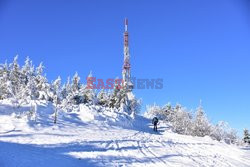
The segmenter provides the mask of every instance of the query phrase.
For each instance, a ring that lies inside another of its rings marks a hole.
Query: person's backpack
[[[157,124],[158,122],[158,118],[156,117],[154,117],[152,121],[152,124]]]

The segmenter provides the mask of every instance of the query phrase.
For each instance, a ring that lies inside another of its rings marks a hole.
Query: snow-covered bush
[[[146,106],[146,111],[144,115],[148,118],[149,118],[153,119],[152,118],[156,117],[161,120],[165,120],[167,117],[165,113],[164,112],[161,107],[155,104],[154,105],[150,105]]]
[[[219,123],[212,127],[212,130],[210,136],[214,139],[218,140],[219,141],[224,141],[229,144],[232,143],[236,143],[238,136],[237,138],[237,133],[234,129],[230,128],[229,124],[227,122],[221,121]]]
[[[206,116],[204,111],[203,110],[202,106],[200,105],[197,109],[192,125],[192,135],[197,136],[199,136],[203,137],[211,134],[211,125]]]
[[[250,135],[248,130],[246,129],[244,129],[244,134],[242,135],[244,135],[243,139],[244,143],[250,144]]]
[[[163,107],[161,107],[157,105],[147,106],[146,111],[144,115],[149,118],[158,117],[160,120],[168,122],[172,127],[173,131],[178,132],[176,133],[182,134],[202,137],[207,136],[209,136],[214,139],[219,141],[223,141],[229,144],[232,143],[238,143],[238,139],[236,131],[229,126],[228,123],[222,122],[222,121],[215,125],[212,125],[209,121],[201,105],[198,107],[194,115],[193,115],[185,108],[178,104],[177,103],[175,107],[172,107],[170,103],[169,103]]]
[[[141,102],[142,104],[141,99],[134,98],[136,97],[134,95],[133,98],[129,99],[128,102],[128,106],[127,104],[128,110],[132,112],[132,114],[139,114],[141,110]]]
[[[170,122],[172,126],[174,131],[180,134],[185,134],[189,135],[191,134],[192,126],[192,117],[190,113],[184,108],[180,107],[182,106],[177,105],[172,115],[170,116],[173,117],[169,119],[171,120]]]
[[[60,77],[51,83],[49,83],[46,77],[43,73],[44,66],[41,64],[37,67],[34,66],[29,58],[26,58],[24,65],[21,67],[18,63],[18,56],[16,56],[11,64],[6,63],[0,65],[0,100],[7,99],[11,101],[15,108],[19,108],[22,105],[26,104],[30,104],[30,101],[39,101],[41,100],[55,104],[55,108],[60,108],[68,111],[72,110],[81,104],[92,105],[98,105],[106,107],[114,108],[118,109],[123,108],[123,111],[130,113],[138,113],[140,109],[140,101],[133,96],[128,97],[126,89],[115,89],[111,92],[100,91],[97,97],[96,89],[90,89],[88,86],[81,83],[78,73],[75,73],[72,79],[68,78],[68,82],[61,87],[61,79]],[[91,72],[88,77],[91,78],[92,76]]]
[[[98,93],[97,98],[97,104],[98,104],[102,106],[106,106],[104,107],[108,106],[109,99],[109,95],[107,91],[106,93],[104,89],[103,89]]]

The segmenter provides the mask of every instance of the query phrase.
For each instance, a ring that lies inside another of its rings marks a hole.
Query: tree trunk
[[[54,120],[54,124],[58,123],[57,122],[57,105],[56,103],[55,111]]]

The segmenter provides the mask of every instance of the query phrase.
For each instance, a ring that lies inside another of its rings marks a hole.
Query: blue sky
[[[174,104],[178,102],[190,109],[195,109],[199,104],[200,99],[202,99],[204,108],[210,119],[214,122],[225,120],[229,122],[231,126],[239,130],[250,127],[250,107],[249,103],[250,97],[250,79],[249,75],[250,67],[250,2],[246,0],[164,0],[160,1],[154,0],[108,0],[56,1],[28,1],[0,0],[0,62],[12,61],[13,57],[18,53],[20,62],[24,61],[25,57],[29,56],[37,66],[42,61],[46,67],[45,71],[49,79],[53,81],[59,74],[65,81],[67,76],[71,76],[77,71],[84,81],[90,70],[98,78],[111,78],[120,77],[123,58],[123,43],[124,17],[129,18],[130,47],[132,70],[132,75],[138,78],[164,78],[164,87],[160,90],[135,90],[136,96],[143,99],[143,105],[156,103],[162,105],[168,102]]]

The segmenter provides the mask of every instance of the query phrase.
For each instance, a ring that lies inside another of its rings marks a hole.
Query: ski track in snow
[[[218,142],[206,137],[204,138],[174,134],[167,125],[161,124],[158,133],[153,132],[150,124],[150,120],[140,117],[136,118],[137,123],[133,128],[111,125],[104,122],[106,121],[97,120],[86,122],[78,120],[78,117],[71,117],[75,119],[71,121],[66,118],[59,118],[57,125],[50,124],[54,119],[50,117],[45,119],[40,117],[37,124],[33,124],[28,122],[23,119],[18,119],[5,113],[0,114],[0,167],[72,167],[99,166],[141,166],[174,167],[182,166],[223,167],[246,167],[250,166],[250,148],[240,148],[236,146]]]

